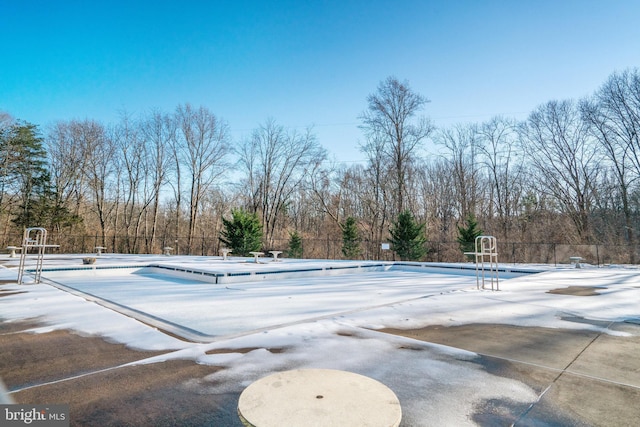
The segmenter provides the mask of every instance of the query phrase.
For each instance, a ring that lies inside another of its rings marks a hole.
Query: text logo
[[[2,404],[0,407],[0,425],[8,427],[19,426],[52,427],[69,427],[69,405],[36,405],[14,404]]]

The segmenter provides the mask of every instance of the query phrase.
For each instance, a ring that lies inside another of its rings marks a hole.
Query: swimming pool
[[[189,340],[205,342],[320,319],[340,316],[464,289],[475,289],[476,281],[475,270],[434,266],[426,267],[420,264],[368,263],[343,263],[321,262],[268,264],[212,262],[206,265],[172,264],[155,263],[143,266],[70,267],[44,270],[42,276],[45,281],[62,289]],[[523,272],[501,272],[502,276],[513,277]]]

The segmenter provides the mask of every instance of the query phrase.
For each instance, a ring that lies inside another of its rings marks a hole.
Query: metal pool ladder
[[[45,228],[37,227],[25,228],[23,236],[21,255],[18,273],[18,284],[23,284],[25,265],[26,258],[30,249],[37,249],[36,266],[34,276],[34,283],[40,283],[44,254],[47,247],[59,247],[59,245],[51,245],[47,244],[47,231]]]
[[[485,289],[485,279],[488,278],[491,284],[491,290],[499,290],[498,271],[498,263],[497,242],[495,237],[491,236],[478,236],[475,240],[475,252],[465,253],[465,254],[475,256],[477,289]]]

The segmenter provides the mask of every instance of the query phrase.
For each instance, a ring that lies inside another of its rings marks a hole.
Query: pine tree
[[[356,221],[353,217],[348,217],[345,222],[346,223],[341,224],[343,241],[342,252],[345,258],[350,259],[355,259],[359,257],[361,253],[359,233],[357,228]]]
[[[296,232],[298,231],[294,231],[289,234],[290,239],[289,240],[289,248],[287,252],[287,256],[291,258],[302,258],[303,256],[302,237]]]
[[[425,224],[416,222],[415,218],[408,209],[399,214],[397,221],[393,223],[390,229],[391,238],[390,241],[393,245],[393,249],[401,260],[409,260],[416,261],[421,259],[427,254],[426,245],[427,240],[424,234]]]
[[[481,236],[483,232],[482,230],[478,228],[478,222],[473,214],[469,214],[465,222],[465,225],[457,227],[458,231],[458,236],[457,241],[462,252],[475,252],[475,243],[476,237]]]
[[[233,251],[234,254],[240,256],[247,256],[252,252],[259,251],[262,246],[262,225],[256,213],[251,214],[241,209],[233,209],[231,213],[233,217],[230,219],[222,218],[224,228],[220,233],[220,241]]]
[[[55,190],[52,185],[47,165],[47,155],[43,145],[43,139],[40,135],[37,126],[26,122],[19,122],[10,126],[0,134],[0,201],[7,192],[18,195],[20,203],[12,221],[19,227],[31,227],[35,226],[58,229],[81,222],[81,218],[71,213],[56,197]]]

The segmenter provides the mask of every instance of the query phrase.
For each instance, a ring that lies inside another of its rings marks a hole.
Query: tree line
[[[325,257],[327,244],[338,247],[337,257],[384,259],[383,242],[402,247],[396,237],[408,220],[419,246],[412,258],[433,259],[454,261],[463,259],[458,246],[437,249],[433,242],[457,242],[466,224],[474,223],[501,242],[600,244],[617,246],[635,262],[640,216],[640,71],[632,69],[614,73],[591,95],[579,100],[551,100],[535,108],[524,121],[501,116],[479,123],[466,123],[438,129],[424,113],[429,100],[395,77],[387,77],[365,101],[359,119],[364,141],[358,145],[366,160],[360,163],[343,163],[331,159],[312,129],[290,129],[271,118],[256,126],[248,139],[233,141],[228,123],[204,106],[179,105],[172,112],[154,111],[135,117],[124,114],[117,123],[106,124],[91,119],[58,121],[44,129],[0,113],[0,236],[6,244],[14,244],[23,227],[40,226],[47,228],[58,243],[71,249],[78,236],[95,236],[93,243],[121,253],[159,253],[166,245],[188,254],[218,254],[226,224],[234,211],[256,216],[261,226],[260,248],[286,250],[293,244],[295,253],[308,257]]]

